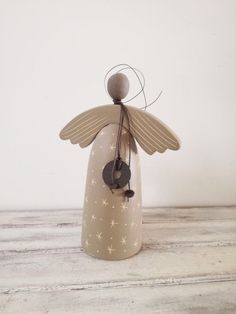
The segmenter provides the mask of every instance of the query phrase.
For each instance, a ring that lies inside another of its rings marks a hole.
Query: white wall
[[[111,102],[103,89],[103,78],[107,69],[120,62],[126,62],[141,69],[145,74],[147,82],[147,93],[149,101],[162,89],[163,94],[158,103],[150,108],[150,112],[156,115],[171,127],[182,139],[182,149],[176,152],[168,151],[164,154],[147,155],[140,151],[142,168],[144,206],[230,205],[236,203],[236,85],[236,1],[228,0],[178,0],[127,1],[105,0],[96,1],[62,0],[0,0],[0,149],[0,209],[21,209],[76,208],[82,206],[87,164],[90,148],[82,149],[67,142],[59,141],[58,132],[72,117],[94,106]],[[140,98],[132,102],[138,106],[144,104]],[[138,86],[133,78],[134,89]]]

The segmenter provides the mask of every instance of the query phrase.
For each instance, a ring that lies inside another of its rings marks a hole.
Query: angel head
[[[107,86],[107,90],[112,99],[116,102],[116,101],[119,102],[127,96],[129,91],[129,81],[126,75],[122,73],[115,73],[108,79]]]

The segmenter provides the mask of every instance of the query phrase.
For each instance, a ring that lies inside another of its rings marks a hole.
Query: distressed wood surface
[[[200,313],[236,313],[236,207],[218,207],[216,208],[170,208],[148,209],[143,210],[144,214],[143,231],[143,249],[139,254],[132,258],[120,261],[103,261],[85,255],[80,245],[81,219],[81,210],[40,211],[2,211],[0,222],[0,313],[56,313]]]

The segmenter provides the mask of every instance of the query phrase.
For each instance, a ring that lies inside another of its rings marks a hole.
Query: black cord
[[[120,101],[118,102],[114,101],[115,103],[120,105],[120,114],[119,125],[117,135],[116,146],[115,150],[114,157],[113,165],[111,173],[111,180],[113,185],[114,183],[114,179],[115,171],[120,169],[116,169],[118,161],[119,162],[121,162],[121,147],[122,131],[124,127],[125,120],[127,121],[128,137],[128,148],[129,152],[128,157],[128,165],[130,169],[131,163],[131,143],[132,139],[130,122],[130,118],[128,110],[126,106]],[[130,189],[130,182],[129,180],[128,185],[129,191]],[[113,192],[111,188],[112,194]]]
[[[128,135],[128,150],[129,148],[128,162],[129,170],[131,165],[131,145],[132,137],[130,121],[131,119],[128,108],[124,104],[136,98],[139,94],[143,93],[144,101],[146,106],[139,108],[146,110],[146,108],[154,104],[158,100],[162,93],[162,90],[159,94],[151,103],[147,104],[146,94],[144,90],[145,86],[145,78],[142,72],[138,69],[134,68],[127,64],[118,64],[108,70],[104,78],[104,86],[107,93],[106,82],[109,73],[113,70],[118,67],[123,66],[120,70],[115,73],[118,73],[128,69],[132,71],[136,76],[139,82],[141,88],[139,92],[134,96],[127,100],[123,102],[121,100],[117,101],[118,100],[113,100],[115,104],[120,105],[120,115],[119,124],[116,143],[113,165],[111,173],[112,178],[111,179],[112,185],[114,185],[115,171],[120,170],[117,166],[120,167],[122,161],[121,158],[121,147],[122,131],[124,127],[124,122],[127,121]],[[127,195],[128,201],[134,194],[134,192],[130,190],[130,181],[128,181],[128,191],[126,191],[125,196]],[[110,189],[113,194],[113,189],[110,187]],[[141,77],[140,79],[139,73]],[[142,77],[142,81],[141,80]],[[130,195],[131,192],[131,196]]]

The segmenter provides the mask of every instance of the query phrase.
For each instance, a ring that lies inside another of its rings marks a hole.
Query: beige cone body
[[[134,197],[130,198],[128,202],[124,197],[124,192],[128,187],[116,190],[115,189],[113,194],[105,184],[102,177],[102,170],[107,163],[114,159],[116,141],[121,109],[120,105],[106,105],[93,108],[82,113],[73,119],[64,127],[60,133],[61,140],[70,140],[72,144],[78,144],[83,148],[93,143],[89,161],[85,197],[82,234],[82,245],[86,253],[99,258],[106,259],[115,260],[127,258],[137,253],[141,247],[142,232],[141,225],[141,184],[138,155],[134,138],[143,150],[150,155],[156,152],[163,153],[168,149],[177,150],[180,148],[180,143],[176,135],[162,121],[145,111],[127,105],[132,141],[131,150],[131,174],[130,187],[135,193]],[[122,135],[121,143],[121,157],[127,164],[128,154],[128,133]],[[128,128],[127,119],[122,127]]]
[[[92,146],[88,167],[87,178],[85,193],[82,233],[82,246],[87,254],[103,259],[113,260],[124,259],[136,254],[140,250],[142,243],[142,223],[141,200],[141,183],[139,163],[139,159],[136,145],[132,137],[131,154],[131,174],[130,185],[131,189],[135,191],[135,196],[129,199],[124,197],[124,191],[128,189],[127,186],[123,188],[111,191],[108,186],[104,183],[102,176],[102,172],[105,165],[114,158],[118,128],[118,124],[110,124],[103,128],[96,137]],[[129,149],[129,137],[127,131],[123,130],[121,145],[121,157],[128,165]]]

